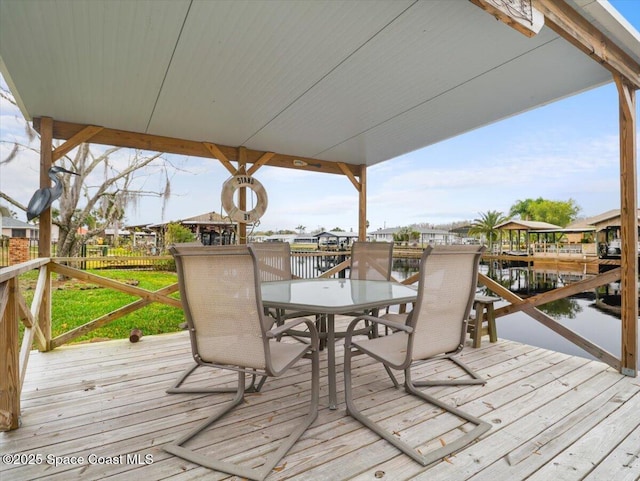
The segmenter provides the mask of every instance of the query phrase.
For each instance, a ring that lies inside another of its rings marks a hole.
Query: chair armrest
[[[373,316],[367,315],[362,315],[352,320],[349,325],[346,332],[348,333],[354,331],[355,327],[360,321],[365,320],[390,327],[397,330],[403,331],[409,333],[413,333],[413,328],[405,324]]]
[[[299,317],[297,318],[288,320],[288,321],[281,325],[273,328],[265,333],[268,338],[276,338],[280,336],[299,324],[306,323],[308,327],[311,334],[311,337],[318,336],[317,330],[314,322],[307,318],[303,317]]]

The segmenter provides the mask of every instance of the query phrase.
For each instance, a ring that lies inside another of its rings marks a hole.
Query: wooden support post
[[[41,119],[41,123],[40,168],[40,188],[47,188],[51,187],[51,181],[47,173],[52,166],[53,151],[52,153],[53,126],[53,119],[46,117]],[[38,252],[39,257],[50,257],[51,253],[51,209],[49,208],[40,214],[39,219],[39,247]]]
[[[48,176],[48,172],[53,163],[53,152],[52,148],[53,134],[53,119],[44,116],[40,123],[40,137],[41,141],[40,150],[40,188],[49,188],[52,182]],[[42,303],[39,314],[38,325],[46,341],[47,346],[40,346],[41,350],[47,351],[50,349],[51,333],[51,280],[47,279],[43,295]],[[39,219],[39,245],[38,247],[39,257],[51,257],[51,249],[52,235],[51,237],[52,224],[51,207],[40,214]]]
[[[8,296],[4,314],[0,309],[0,431],[5,431],[17,429],[20,423],[20,375],[18,341],[18,305],[17,301],[18,279],[15,277],[0,285],[0,290],[8,289]]]
[[[638,265],[637,184],[637,166],[636,133],[637,126],[636,111],[636,93],[631,83],[620,75],[614,73],[614,79],[619,93],[620,129],[620,169],[621,203],[621,311],[622,330],[621,373],[635,377],[638,371]]]
[[[367,195],[366,170],[367,168],[365,164],[361,164],[360,167],[360,175],[359,204],[359,223],[358,227],[359,239],[361,241],[366,241],[367,235]]]
[[[238,149],[238,158],[239,170],[246,172],[247,153],[245,147],[240,146]],[[247,211],[247,187],[241,187],[238,191],[239,199],[238,208],[243,211]],[[247,224],[244,222],[238,222],[238,230],[239,244],[248,244],[247,233]]]

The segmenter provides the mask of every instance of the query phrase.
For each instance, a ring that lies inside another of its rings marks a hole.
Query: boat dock
[[[500,253],[493,253],[485,252],[482,257],[483,261],[494,261],[534,267],[547,268],[552,267],[566,270],[583,272],[589,274],[597,274],[606,270],[621,266],[620,258],[602,258],[595,255],[565,255],[561,253],[550,255],[546,255],[538,253],[530,253],[522,252],[517,254],[504,252]],[[411,259],[420,257],[423,249],[419,248],[397,247],[394,247],[394,257]]]
[[[488,381],[485,386],[444,386],[427,388],[431,394],[491,423],[491,430],[461,452],[424,468],[345,414],[341,368],[338,364],[338,411],[327,408],[326,353],[321,352],[321,407],[318,418],[266,480],[368,480],[491,481],[602,480],[630,481],[640,479],[640,379],[627,377],[600,362],[504,340],[491,344],[487,339],[480,348],[465,347],[461,358]],[[162,451],[163,444],[176,439],[215,411],[219,403],[230,399],[231,394],[165,394],[165,390],[192,361],[187,332],[144,337],[134,345],[127,340],[67,345],[46,353],[32,352],[22,393],[22,428],[0,434],[0,452],[26,455],[34,464],[0,464],[1,481],[134,479],[207,480],[237,479],[193,464]],[[269,379],[260,393],[247,396],[246,406],[224,419],[220,433],[206,432],[200,436],[202,453],[223,451],[231,457],[254,463],[287,426],[297,407],[306,404],[310,363],[301,363],[279,379]],[[361,406],[395,432],[427,447],[449,442],[460,430],[445,413],[393,388],[380,365],[357,356],[354,382]],[[415,368],[415,379],[431,376],[454,377],[460,375],[448,364],[434,361]],[[205,369],[198,379],[213,379],[215,384],[233,383],[236,374],[215,375]],[[258,429],[259,435],[242,436],[243,428]],[[340,342],[337,361],[342,362]]]

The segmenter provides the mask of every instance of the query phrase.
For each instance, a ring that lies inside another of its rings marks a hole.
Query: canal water
[[[619,358],[621,349],[621,323],[619,315],[613,314],[596,307],[596,293],[594,290],[545,304],[537,308],[562,324]],[[583,279],[587,276],[582,272],[547,270],[539,270],[529,267],[510,267],[494,262],[490,265],[481,264],[480,271],[521,297],[526,297],[557,288]],[[496,322],[499,337],[560,352],[592,359],[591,355],[546,327],[523,312],[518,312],[498,318]],[[337,255],[320,261],[312,257],[301,257],[294,260],[292,267],[294,275],[301,277],[317,277],[323,272],[346,259],[345,255]],[[416,273],[419,267],[419,259],[394,258],[391,273],[396,280],[401,281]],[[598,289],[598,298],[614,293],[620,285],[612,284]],[[508,305],[506,301],[496,303],[496,307]]]
[[[619,316],[602,310],[596,306],[596,292],[594,290],[537,307],[543,312],[612,354],[619,358],[621,349],[621,322]],[[527,267],[508,267],[495,264],[490,265],[481,265],[480,271],[521,297],[525,297],[554,289],[584,279],[585,275],[580,272],[566,272],[550,270],[537,270]],[[499,337],[573,355],[589,358],[594,358],[589,354],[524,313],[520,312],[498,318],[496,322]],[[398,280],[403,280],[418,271],[418,259],[393,259],[393,276]],[[597,297],[601,298],[605,295],[614,293],[620,286],[615,284],[598,289]],[[495,304],[497,307],[508,305],[507,301]]]

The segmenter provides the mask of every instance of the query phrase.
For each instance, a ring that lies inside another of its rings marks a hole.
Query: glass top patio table
[[[265,307],[308,312],[327,316],[327,333],[327,347],[329,386],[329,407],[335,410],[337,405],[335,360],[335,315],[356,312],[399,304],[411,303],[416,300],[417,292],[415,288],[395,282],[330,278],[317,278],[315,279],[301,279],[267,282],[261,284],[262,301]]]

